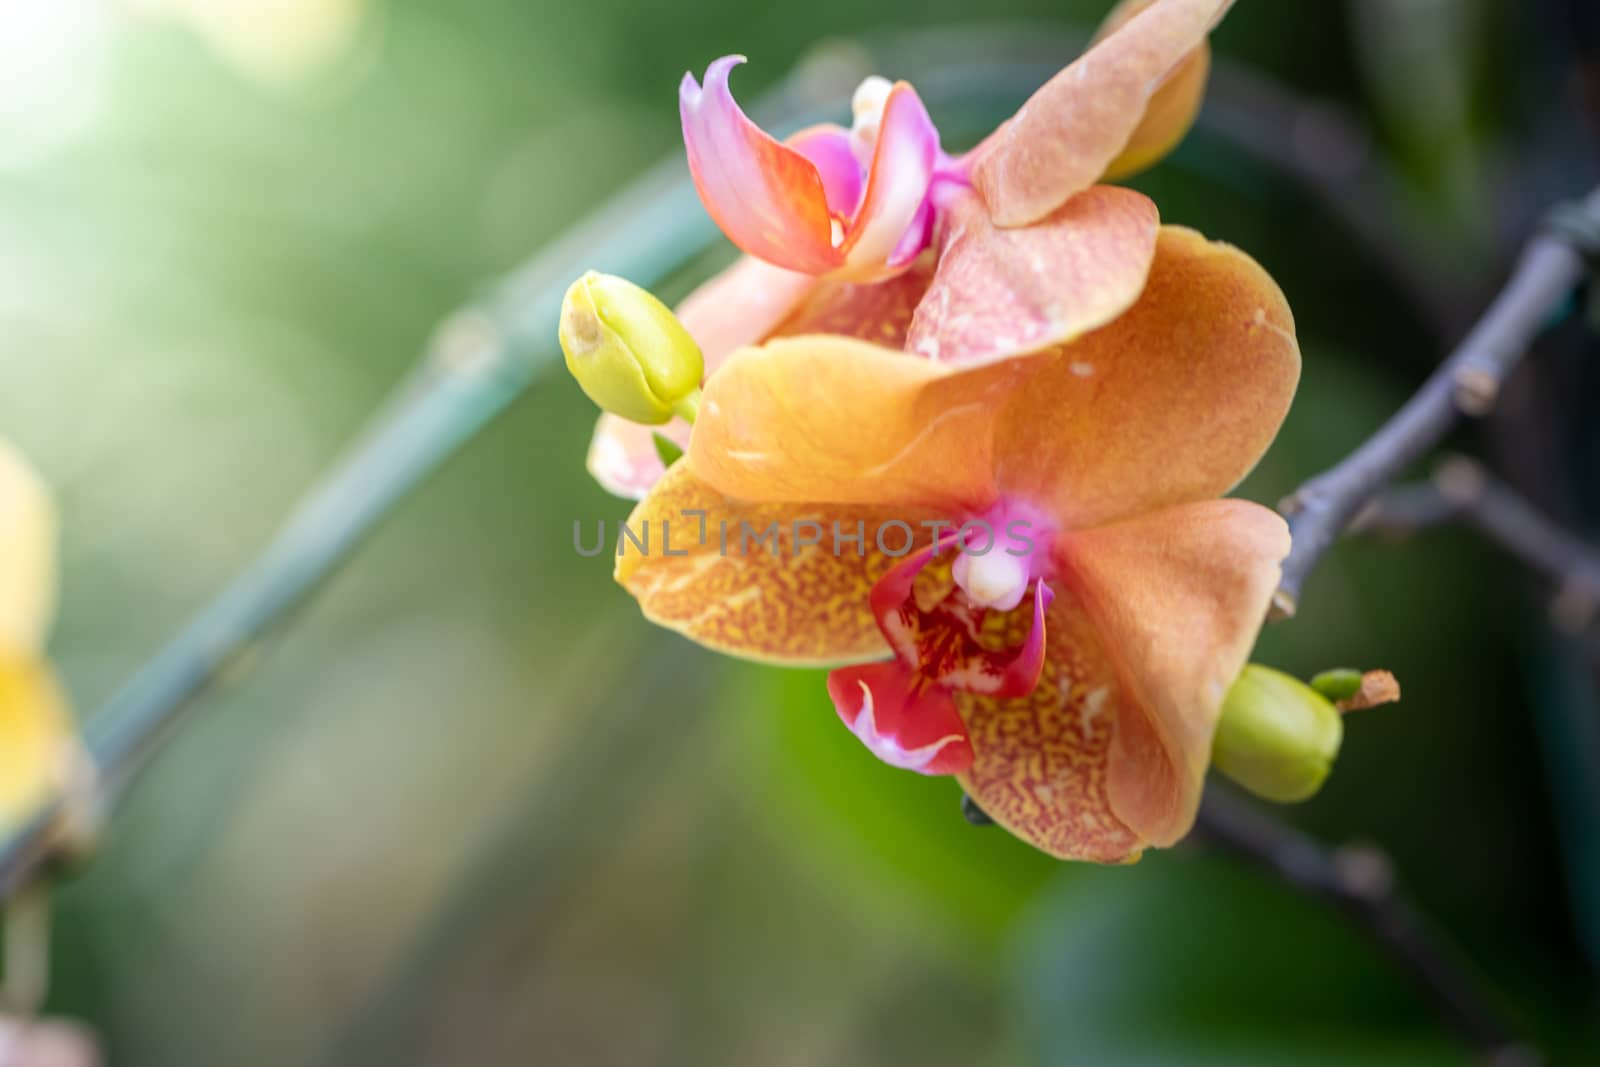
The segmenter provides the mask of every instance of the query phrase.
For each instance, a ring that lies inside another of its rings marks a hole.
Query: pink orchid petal
[[[1080,193],[1039,223],[1016,229],[999,229],[992,223],[977,196],[969,190],[951,198],[945,212],[939,260],[934,278],[918,307],[906,338],[908,351],[948,365],[970,365],[1046,350],[1110,323],[1137,302],[1154,260],[1160,225],[1155,203],[1136,191],[1110,186],[1097,186]]]
[[[588,472],[604,490],[616,496],[632,500],[642,500],[665,472],[654,438],[655,433],[661,433],[681,449],[687,451],[690,437],[690,427],[679,419],[662,426],[648,426],[632,422],[606,412],[598,419],[586,460]]]
[[[896,661],[837,669],[828,676],[827,689],[841,718],[874,755],[890,765],[928,775],[960,774],[971,767],[974,755],[966,730],[950,693],[936,686],[916,685],[915,673]]]
[[[939,155],[939,136],[922,102],[910,85],[901,81],[892,88],[884,108],[864,200],[850,226],[844,243],[845,269],[841,274],[855,280],[874,280],[893,275],[898,268],[889,261],[898,255],[900,267],[916,255],[901,245],[907,233],[923,213]]]
[[[1032,693],[1038,684],[1043,669],[1046,639],[1046,613],[1054,598],[1054,593],[1043,580],[1037,580],[1035,588],[1033,619],[1028,638],[1004,666],[1000,684],[992,695],[1007,699],[1024,697]]]
[[[837,217],[848,219],[858,210],[865,187],[866,176],[853,148],[850,132],[836,125],[825,124],[803,130],[787,139],[786,144],[813,164],[822,182],[829,210]]]
[[[772,138],[748,118],[733,99],[728,84],[729,71],[745,59],[741,56],[724,56],[709,65],[703,88],[687,73],[680,86],[680,112],[690,171],[706,210],[732,242],[745,251],[775,265],[815,275],[825,274],[840,265],[843,257],[833,244],[833,228],[823,181],[814,164],[806,156]]]
[[[915,261],[932,241],[938,214],[934,200],[930,197],[925,200],[888,259],[888,267],[901,270]]]
[[[735,350],[764,341],[796,312],[819,283],[813,276],[777,267],[753,257],[743,257],[693,291],[675,309],[676,316],[701,348],[708,380]]]

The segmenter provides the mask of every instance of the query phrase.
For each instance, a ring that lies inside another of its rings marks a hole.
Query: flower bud
[[[0,440],[0,654],[36,652],[41,646],[54,613],[56,593],[55,561],[56,519],[54,504],[45,485],[20,455]]]
[[[698,346],[672,312],[649,292],[621,278],[590,271],[568,289],[562,307],[559,334],[568,369],[586,393],[601,409],[637,423],[663,424],[679,413],[691,418],[703,374],[703,358]]]
[[[1335,668],[1322,671],[1311,678],[1310,686],[1333,703],[1354,697],[1361,690],[1363,675],[1361,671],[1349,668]]]
[[[1317,792],[1331,769],[1342,739],[1342,718],[1332,703],[1311,687],[1285,673],[1249,663],[1227,693],[1213,744],[1212,763],[1218,770],[1254,794],[1282,804],[1305,800]]]

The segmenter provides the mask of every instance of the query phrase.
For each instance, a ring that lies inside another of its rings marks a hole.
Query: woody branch
[[[1293,541],[1274,600],[1274,615],[1282,619],[1296,614],[1305,582],[1325,554],[1362,511],[1410,465],[1438,445],[1463,417],[1483,416],[1493,409],[1503,383],[1524,357],[1528,346],[1583,277],[1586,260],[1575,244],[1583,227],[1600,232],[1600,190],[1595,190],[1574,211],[1562,217],[1564,225],[1537,234],[1524,249],[1506,285],[1462,343],[1395,415],[1339,464],[1304,483],[1280,505],[1288,519]]]

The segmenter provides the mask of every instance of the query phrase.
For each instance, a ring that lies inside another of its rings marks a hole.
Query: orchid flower
[[[804,308],[782,336],[732,354],[707,381],[686,459],[673,465],[632,513],[630,528],[672,534],[651,553],[619,548],[617,576],[651,619],[713,649],[775,663],[834,666],[827,687],[842,721],[884,762],[927,774],[954,774],[984,812],[1025,840],[1058,857],[1117,862],[1180,839],[1192,824],[1224,695],[1245,664],[1289,545],[1287,527],[1273,511],[1245,501],[1218,499],[1251,468],[1278,431],[1297,384],[1300,362],[1291,314],[1275,282],[1244,253],[1168,226],[1153,239],[1151,266],[1131,307],[1112,316],[1082,311],[1100,299],[1089,270],[1057,276],[1063,319],[1100,327],[1025,359],[993,359],[993,329],[1025,330],[1038,320],[971,300],[984,272],[969,273],[961,286],[935,278],[919,306],[903,281],[851,288]],[[984,229],[970,247],[945,251],[971,263],[1014,252],[1018,232]],[[1070,224],[1059,221],[1023,239],[1048,248]],[[918,337],[940,346],[940,361],[912,357]]]
[[[710,64],[702,83],[687,75],[680,88],[680,109],[691,172],[705,207],[730,239],[749,255],[689,298],[678,314],[703,351],[709,376],[734,349],[807,328],[863,335],[854,318],[869,316],[879,304],[893,303],[916,315],[907,337],[876,337],[938,362],[957,358],[945,339],[961,333],[960,359],[982,362],[1045,351],[1110,321],[1135,302],[1149,270],[1158,228],[1157,208],[1139,192],[1095,183],[1143,168],[1164,155],[1188,131],[1203,94],[1209,63],[1206,38],[1232,0],[1125,0],[1110,14],[1094,47],[1044,85],[1016,114],[967,154],[949,156],[912,85],[869,77],[855,93],[853,126],[817,125],[779,143],[748,119],[732,98],[728,76],[743,58],[729,55]],[[637,500],[663,473],[652,430],[608,414],[601,419],[589,456],[590,470],[607,490]],[[680,446],[687,444],[688,426],[680,421],[661,431]]]
[[[48,490],[19,454],[0,441],[0,829],[28,815],[53,790],[60,790],[77,747],[66,702],[41,652],[55,602],[55,514]]]

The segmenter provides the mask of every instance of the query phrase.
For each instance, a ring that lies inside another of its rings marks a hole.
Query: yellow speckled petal
[[[1107,785],[1113,738],[1126,695],[1098,634],[1089,622],[1076,595],[1057,584],[1057,597],[1047,614],[1046,662],[1038,685],[1028,697],[1004,700],[957,692],[956,700],[966,725],[975,757],[971,769],[958,777],[964,789],[987,815],[1024,841],[1058,858],[1108,863],[1136,860],[1144,842],[1113,813]]]
[[[32,653],[40,649],[54,614],[56,594],[56,547],[57,525],[54,505],[46,486],[18,452],[0,440],[0,651]]]
[[[0,832],[30,817],[41,803],[65,787],[77,744],[67,703],[49,668],[39,659],[17,655],[0,655]]]
[[[869,598],[872,585],[915,544],[926,544],[933,534],[920,523],[939,517],[920,508],[892,509],[812,504],[750,504],[730,498],[699,481],[684,462],[671,468],[626,521],[630,535],[619,539],[615,576],[639,602],[646,617],[709,648],[745,658],[795,665],[839,665],[885,657],[890,652],[872,614]]]

